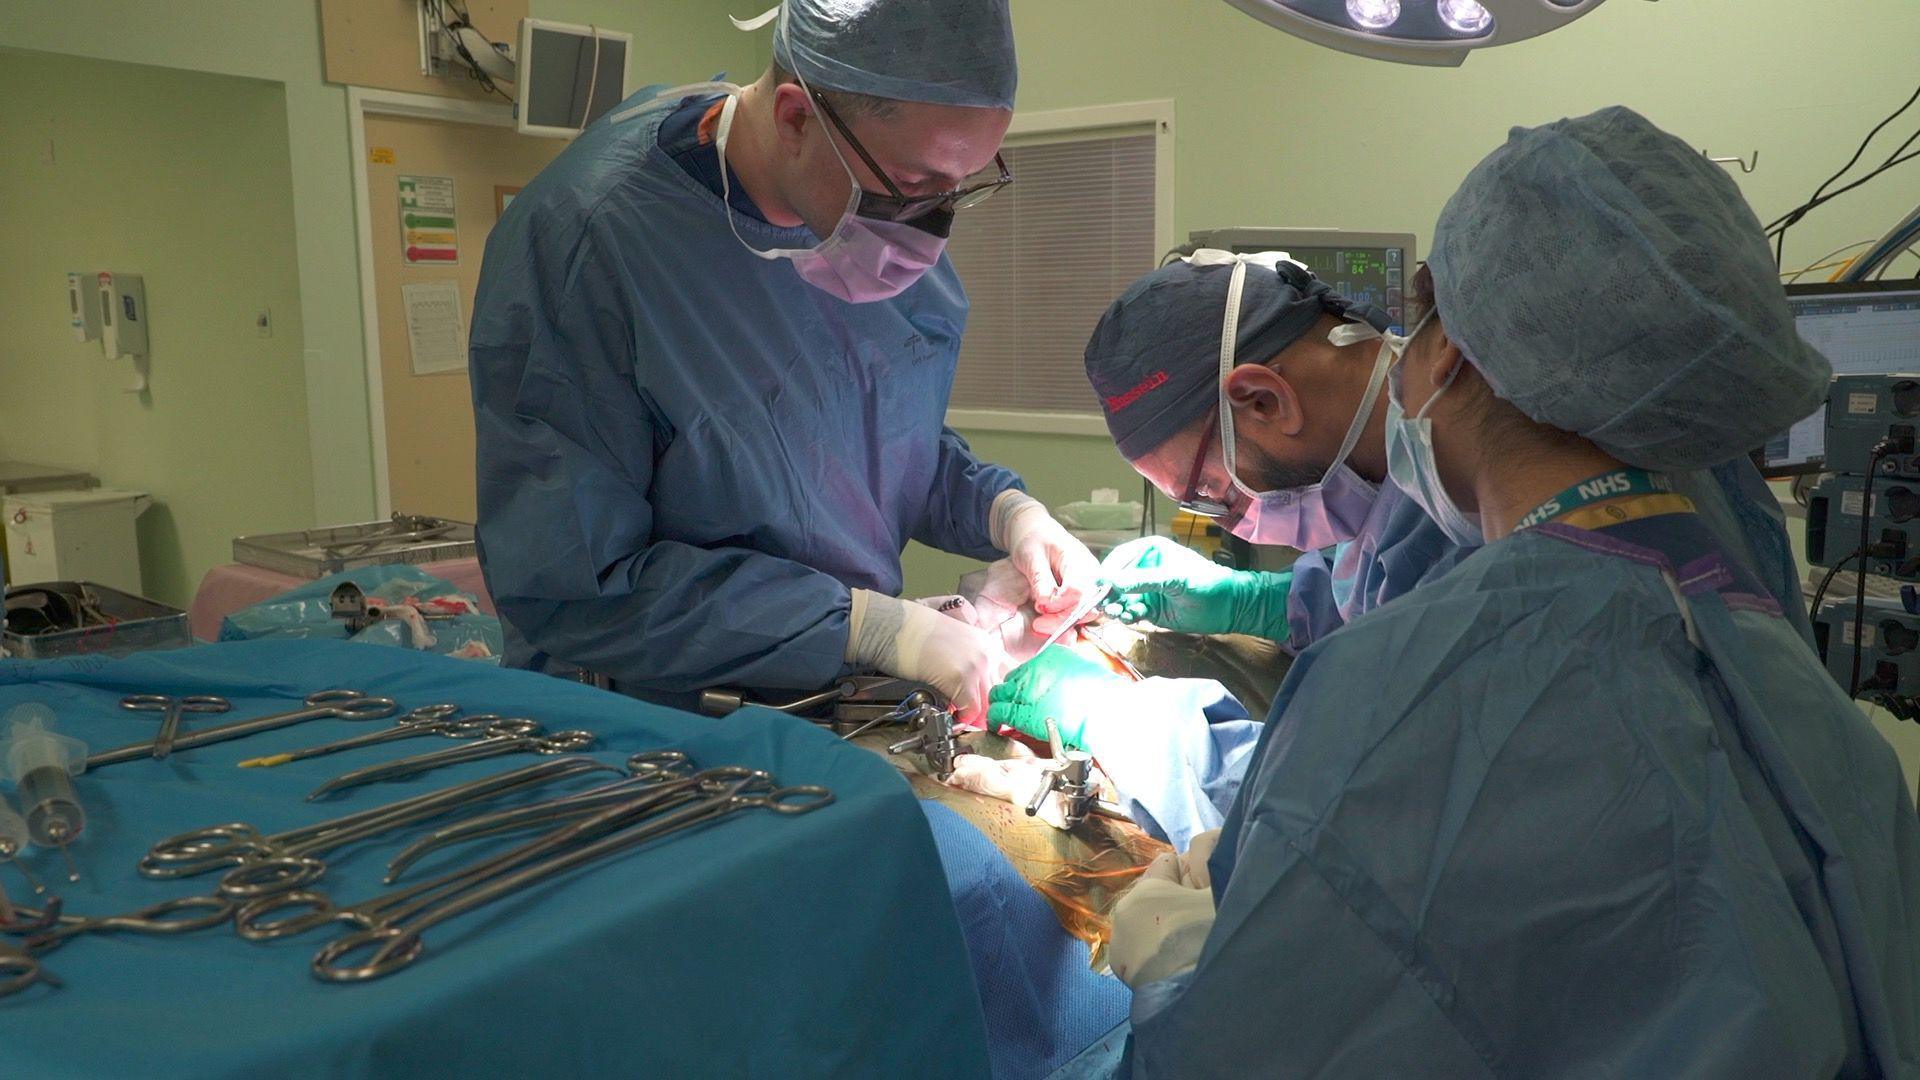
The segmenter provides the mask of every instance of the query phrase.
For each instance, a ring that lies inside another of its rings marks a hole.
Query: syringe
[[[8,802],[4,797],[0,797],[0,861],[13,861],[36,894],[45,894],[45,888],[17,858],[29,842],[29,831],[25,820]],[[4,884],[0,882],[0,922],[12,923],[14,917],[13,909],[4,888]]]
[[[0,744],[0,766],[16,785],[32,843],[41,847],[59,847],[71,882],[81,878],[67,848],[83,831],[86,817],[69,778],[85,769],[86,744],[48,730],[55,716],[47,706],[31,702],[17,707],[8,714],[7,738]]]

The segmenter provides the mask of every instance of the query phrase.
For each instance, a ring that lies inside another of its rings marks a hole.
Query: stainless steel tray
[[[235,561],[313,580],[356,567],[385,564],[419,564],[471,557],[476,553],[473,524],[434,517],[395,513],[390,520],[234,538],[232,548]]]
[[[0,641],[11,656],[30,659],[45,659],[75,655],[99,654],[119,656],[138,651],[177,648],[193,644],[187,612],[148,599],[90,582],[53,582],[37,584],[68,592],[85,591],[106,623],[41,634],[20,634],[0,628]],[[33,589],[33,585],[23,585],[9,591]]]

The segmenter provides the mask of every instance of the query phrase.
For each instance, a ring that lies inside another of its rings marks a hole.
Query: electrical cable
[[[1883,264],[1875,275],[1875,280],[1885,280],[1885,275],[1900,258],[1905,255],[1913,255],[1920,261],[1920,240],[1915,241]],[[1920,269],[1916,269],[1915,279],[1920,280]]]
[[[592,105],[597,86],[598,69],[602,40],[595,25],[589,24],[590,34],[593,38],[594,46],[590,79],[578,129],[583,132],[591,117]]]
[[[1859,549],[1861,559],[1857,574],[1853,628],[1854,649],[1849,689],[1849,697],[1857,695],[1859,689],[1861,661],[1864,651],[1862,634],[1867,572],[1867,561],[1873,512],[1872,489],[1879,462],[1895,450],[1892,441],[1883,438],[1873,446],[1868,459],[1863,487]]]
[[[1920,157],[1920,151],[1915,151],[1890,160],[1865,176],[1841,188],[1835,190],[1790,212],[1767,227],[1767,235],[1776,238],[1776,266],[1780,265],[1785,232],[1816,208],[1867,183],[1895,167]]]
[[[1830,568],[1816,589],[1809,607],[1809,621],[1816,621],[1822,600],[1829,586],[1839,572],[1850,562],[1862,556],[1862,551],[1855,551],[1837,562],[1834,566]]]
[[[1786,279],[1782,284],[1792,284],[1808,273],[1836,266],[1847,266],[1855,260],[1849,258],[1832,264],[1825,261],[1835,256],[1859,247],[1863,247],[1876,243],[1872,238],[1843,246],[1818,257],[1810,264],[1790,274],[1783,272],[1781,276]]]
[[[1914,93],[1897,109],[1872,128],[1847,163],[1820,185],[1806,203],[1768,226],[1769,235],[1775,235],[1770,231],[1785,219],[1790,218],[1775,237],[1776,268],[1783,263],[1785,232],[1815,206],[1826,200],[1823,196],[1829,186],[1836,182],[1856,165],[1878,134],[1920,100],[1920,87],[1916,87]],[[1897,156],[1914,142],[1911,137],[1893,156]],[[1888,167],[1884,165],[1868,178]]]
[[[464,4],[455,5],[445,0],[421,0],[433,14],[442,34],[466,66],[468,74],[488,92],[506,98],[509,103],[517,105],[517,99],[503,91],[481,67],[460,36],[453,32],[460,29],[472,30],[491,46],[497,45],[472,25]],[[445,13],[449,8],[455,13],[455,21],[448,23]]]

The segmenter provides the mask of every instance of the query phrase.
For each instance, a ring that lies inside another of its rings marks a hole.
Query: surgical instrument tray
[[[394,513],[390,520],[234,538],[232,544],[233,558],[238,562],[310,579],[364,566],[390,564],[418,564],[468,558],[475,556],[474,527],[469,523],[435,517]]]

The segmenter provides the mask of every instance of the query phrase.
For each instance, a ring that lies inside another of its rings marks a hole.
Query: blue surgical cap
[[[1121,454],[1129,460],[1139,459],[1197,420],[1218,403],[1220,344],[1232,264],[1194,264],[1181,259],[1139,278],[1104,312],[1083,354],[1087,375],[1101,402],[1107,426]],[[1324,314],[1366,322],[1381,331],[1391,322],[1385,310],[1347,300],[1302,267],[1283,262],[1276,269],[1249,263],[1244,280],[1233,363],[1264,363],[1305,335]]]
[[[784,69],[803,77],[811,87],[899,100],[958,106],[1013,109],[1017,75],[1011,19],[1007,0],[785,0],[773,46],[774,61]]]
[[[1730,177],[1695,150],[1629,109],[1614,106],[1591,115],[1511,132],[1508,141],[1474,168],[1438,218],[1430,261],[1438,312],[1447,333],[1500,396],[1540,423],[1579,434],[1628,464],[1661,471],[1716,465],[1757,447],[1819,408],[1831,372],[1829,362],[1797,335],[1762,228]]]

